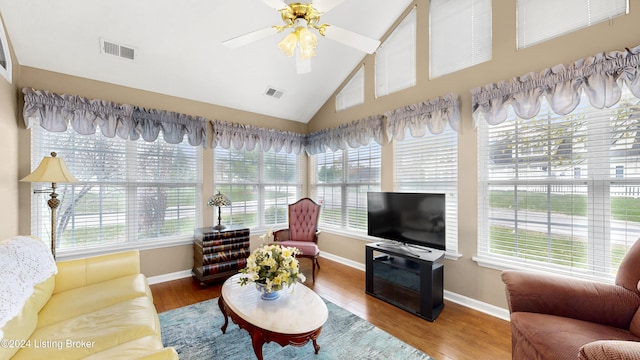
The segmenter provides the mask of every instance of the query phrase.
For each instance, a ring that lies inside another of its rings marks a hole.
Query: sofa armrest
[[[56,282],[54,294],[64,291],[129,275],[135,275],[140,273],[140,265],[139,252],[135,250],[73,260],[57,262],[58,272],[56,276]]]
[[[640,296],[620,286],[555,275],[517,271],[503,271],[502,279],[506,286],[507,301],[511,312],[530,312],[554,315],[598,323],[624,329],[629,329],[631,321],[640,304]]]
[[[640,343],[632,341],[604,340],[596,341],[585,345],[580,349],[579,356],[579,360],[634,360],[640,358]]]

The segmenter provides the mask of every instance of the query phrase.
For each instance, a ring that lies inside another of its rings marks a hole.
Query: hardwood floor
[[[365,272],[326,259],[320,258],[321,269],[317,271],[315,285],[312,281],[310,274],[311,269],[310,262],[305,259],[301,260],[303,273],[308,277],[306,284],[324,298],[363,318],[398,338],[430,355],[437,360],[456,359],[490,359],[494,360],[511,359],[511,336],[509,323],[505,321],[445,300],[445,308],[435,322],[429,322],[366,294],[365,289]],[[161,312],[218,297],[220,293],[221,283],[216,283],[202,288],[196,279],[186,278],[158,284],[151,286],[157,311]]]

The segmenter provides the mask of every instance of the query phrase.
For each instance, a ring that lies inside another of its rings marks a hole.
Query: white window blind
[[[379,48],[376,52],[375,59],[375,67],[376,97],[387,95],[416,85],[416,9],[414,8],[405,18]]]
[[[251,151],[231,149],[224,149],[218,146],[214,151],[214,177],[215,189],[228,196],[232,202],[231,207],[222,209],[223,219],[227,224],[238,224],[251,227],[268,227],[287,224],[288,218],[288,205],[298,200],[302,192],[301,163],[300,155],[288,154],[284,151],[278,152],[272,151],[264,152],[258,148]]]
[[[3,24],[2,19],[0,19],[0,73],[10,84],[12,81],[12,66],[11,55],[9,51],[8,43]]]
[[[364,103],[364,66],[361,66],[359,70],[358,70],[344,87],[336,96],[336,111],[340,111]]]
[[[434,78],[476,65],[491,59],[492,53],[492,13],[491,0],[431,0],[430,5],[430,34],[430,77]]]
[[[394,141],[394,153],[395,175],[394,186],[396,191],[405,192],[444,193],[446,201],[446,244],[447,252],[456,254],[458,249],[458,134],[449,127],[443,133],[436,135],[429,133],[422,137],[413,138],[408,130],[403,141]]]
[[[316,200],[323,206],[320,221],[320,225],[348,230],[367,231],[367,191],[380,191],[381,167],[381,146],[372,141],[371,144],[354,149],[341,150],[319,154],[313,156],[315,173],[313,178],[312,191]]]
[[[490,126],[483,122],[479,129],[479,256],[486,259],[587,277],[611,278],[616,272],[622,257],[640,235],[640,124],[640,101],[626,90],[622,100],[612,108],[600,110],[592,108],[584,94],[578,109],[568,116],[557,115],[550,111],[546,102],[537,117],[529,120],[518,119],[511,113],[508,120],[498,125]]]
[[[518,48],[525,48],[548,40],[628,13],[628,0],[564,0],[560,1],[550,0],[517,0],[517,34]]]
[[[99,130],[95,135],[80,135],[70,128],[65,133],[49,132],[36,125],[32,130],[31,162],[34,169],[53,150],[65,161],[70,171],[80,182],[69,184],[58,184],[57,192],[61,203],[57,211],[57,223],[56,238],[59,254],[73,251],[82,253],[90,248],[116,246],[126,243],[158,243],[170,239],[191,237],[194,229],[198,224],[198,206],[200,191],[201,148],[190,146],[186,142],[176,145],[166,143],[160,138],[154,142],[134,141],[104,137]],[[45,240],[50,237],[50,211],[46,203],[49,198],[45,193],[33,196],[32,211],[32,232]],[[46,188],[47,184],[38,184],[33,187]]]

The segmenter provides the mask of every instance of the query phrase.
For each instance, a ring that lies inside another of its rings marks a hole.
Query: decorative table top
[[[298,283],[282,290],[278,299],[274,300],[262,300],[253,282],[241,287],[238,282],[240,274],[236,274],[228,279],[222,286],[222,296],[227,306],[237,315],[248,322],[262,329],[283,334],[300,334],[318,329],[325,323],[328,317],[328,311],[325,303],[316,293],[303,284]]]

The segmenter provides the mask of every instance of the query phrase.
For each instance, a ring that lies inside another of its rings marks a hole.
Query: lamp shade
[[[221,194],[218,190],[218,193],[211,197],[208,201],[208,206],[215,206],[219,207],[223,206],[227,206],[231,205],[231,202],[229,198],[223,194]]]
[[[56,157],[57,153],[52,152],[50,157],[44,157],[40,164],[33,172],[19,181],[30,182],[68,183],[77,182],[79,181],[71,174],[62,158]]]

